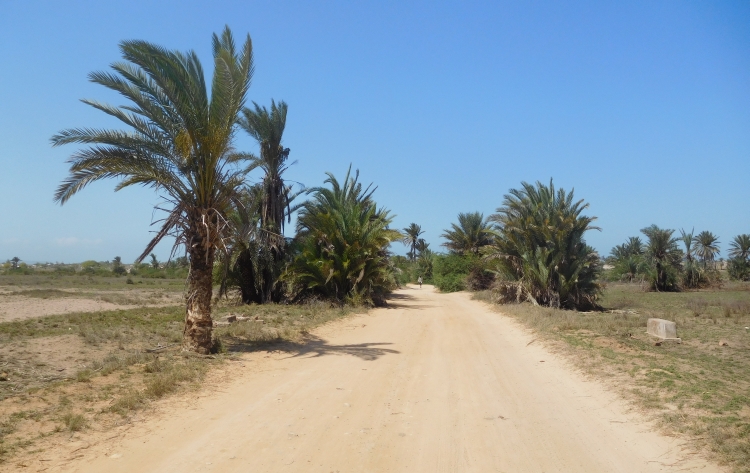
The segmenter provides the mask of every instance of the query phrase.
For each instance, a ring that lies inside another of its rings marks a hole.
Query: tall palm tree
[[[687,263],[692,263],[694,254],[696,249],[694,245],[695,241],[694,232],[694,228],[689,234],[682,229],[680,231],[681,235],[680,239],[683,243],[685,247],[685,258]]]
[[[415,223],[411,223],[409,226],[403,229],[404,236],[402,240],[401,240],[403,244],[409,246],[410,250],[407,255],[411,261],[415,261],[417,254],[417,246],[421,235],[425,233],[420,226]]]
[[[481,248],[491,243],[492,229],[490,225],[481,213],[477,212],[471,213],[459,213],[458,218],[458,224],[452,223],[450,230],[445,230],[441,237],[447,240],[443,245],[452,252],[459,254],[463,254],[467,253],[478,254]]]
[[[730,244],[730,249],[727,255],[731,258],[737,258],[741,259],[746,260],[750,257],[750,234],[743,234],[735,236],[735,237]]]
[[[237,209],[238,212],[248,212],[258,216],[259,230],[253,234],[254,242],[246,242],[243,253],[236,258],[236,273],[242,275],[240,283],[244,301],[262,303],[280,300],[282,289],[278,279],[281,274],[285,251],[284,226],[289,220],[294,209],[290,204],[298,194],[292,193],[292,187],[284,182],[283,175],[289,166],[288,159],[291,150],[282,145],[283,134],[285,129],[288,107],[284,101],[277,103],[272,100],[270,110],[255,103],[253,108],[244,108],[238,122],[241,128],[256,140],[260,147],[260,156],[249,156],[250,164],[248,171],[259,168],[264,172],[262,181],[249,191],[254,197],[250,203],[252,208]],[[245,295],[254,295],[250,300]]]
[[[259,211],[261,227],[270,234],[269,242],[274,246],[279,246],[283,241],[284,222],[289,220],[291,216],[291,186],[286,185],[282,176],[289,166],[287,162],[291,149],[282,147],[282,139],[285,128],[288,106],[283,100],[277,104],[272,99],[270,111],[254,102],[254,109],[244,108],[238,122],[241,128],[256,140],[260,146],[260,156],[250,156],[250,169],[261,168],[264,174],[261,184]]]
[[[215,254],[226,231],[226,215],[247,172],[238,166],[245,156],[233,152],[232,142],[239,113],[243,107],[253,72],[252,44],[249,34],[241,48],[236,48],[232,32],[227,26],[220,36],[213,34],[214,75],[209,89],[201,64],[195,52],[172,51],[144,41],[123,41],[119,46],[125,61],[112,64],[113,72],[94,72],[89,75],[90,80],[121,94],[132,103],[118,107],[90,100],[84,102],[118,119],[129,127],[130,131],[84,128],[66,129],[51,138],[54,146],[72,143],[90,145],[69,157],[70,174],[57,189],[55,200],[62,204],[90,183],[106,178],[120,178],[115,190],[138,184],[159,191],[170,207],[161,228],[137,260],[142,261],[166,235],[176,237],[175,247],[183,244],[190,258],[190,270],[187,283],[185,324],[183,335],[183,349],[207,354],[212,346],[212,321],[211,317],[212,275]]]
[[[700,258],[705,268],[708,263],[713,263],[713,262],[720,251],[718,237],[709,231],[703,231],[694,237],[693,241],[696,245],[696,253]]]

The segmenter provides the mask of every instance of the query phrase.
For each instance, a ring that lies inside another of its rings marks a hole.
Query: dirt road
[[[679,440],[658,435],[634,413],[626,413],[625,404],[595,382],[586,381],[558,357],[551,354],[514,323],[464,294],[437,294],[427,287],[400,290],[388,309],[379,309],[321,329],[305,348],[269,353],[252,352],[231,365],[233,380],[220,384],[218,391],[191,403],[171,401],[160,407],[161,414],[134,427],[123,438],[109,440],[82,451],[84,455],[73,462],[56,465],[48,471],[151,472],[583,472],[723,471],[683,449]]]

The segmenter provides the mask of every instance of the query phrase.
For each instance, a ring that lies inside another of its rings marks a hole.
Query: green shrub
[[[487,265],[481,257],[469,253],[462,255],[452,253],[435,255],[433,261],[433,284],[442,292],[454,292],[468,289],[471,290],[480,290],[487,289],[494,279],[493,273],[488,270]]]
[[[750,281],[750,262],[744,258],[740,257],[736,257],[729,260],[728,263],[727,269],[729,277],[733,280],[746,281]]]

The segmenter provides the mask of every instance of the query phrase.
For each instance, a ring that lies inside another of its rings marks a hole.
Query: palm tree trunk
[[[251,249],[246,249],[242,251],[236,263],[236,269],[239,275],[239,283],[242,300],[244,304],[261,303],[261,299],[256,287],[256,275],[254,267],[252,251],[256,251],[256,247]]]
[[[183,350],[206,354],[210,353],[212,346],[212,334],[213,322],[211,316],[211,308],[213,277],[214,248],[206,249],[200,244],[189,247],[190,261],[190,271],[188,279],[188,293],[186,297],[186,315],[183,336]]]

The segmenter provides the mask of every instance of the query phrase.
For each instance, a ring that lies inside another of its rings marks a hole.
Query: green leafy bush
[[[479,256],[469,253],[463,254],[452,253],[435,255],[433,261],[433,284],[442,292],[454,292],[464,290],[483,290],[488,288],[494,280],[494,273],[488,269],[488,263]]]
[[[745,281],[750,281],[750,262],[746,259],[740,257],[736,257],[729,260],[728,263],[727,269],[729,277],[734,280]]]

